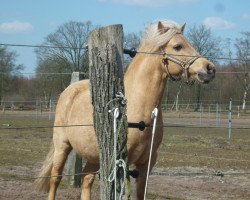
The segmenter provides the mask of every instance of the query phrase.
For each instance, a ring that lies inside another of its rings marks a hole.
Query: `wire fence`
[[[222,171],[208,173],[204,172],[190,172],[182,173],[184,172],[177,173],[161,172],[154,172],[154,170],[151,174],[151,175],[166,176],[210,176],[210,177],[212,176],[221,177],[221,178],[225,176],[243,176],[250,175],[250,172],[233,172],[229,173],[221,172]]]
[[[228,114],[228,105],[208,104],[209,105],[203,104],[197,112],[193,112],[195,105],[189,104],[180,104],[177,106],[173,106],[173,104],[164,104],[163,107],[165,111],[171,111],[175,110],[174,115],[177,114],[177,118],[183,118],[185,115],[190,114],[192,118],[197,119],[194,123],[185,123],[187,122],[177,123],[171,122],[172,115],[164,114],[164,124],[159,126],[166,128],[194,128],[201,129],[214,128],[229,129],[228,122],[222,123],[224,119],[228,119],[227,112]],[[6,101],[1,103],[5,106],[1,106],[0,116],[13,115],[23,115],[25,111],[34,111],[25,114],[36,116],[37,119],[41,116],[47,116],[49,120],[54,120],[55,110],[57,100],[43,101],[34,100],[36,101]],[[220,171],[214,172],[170,172],[162,171],[164,172],[153,171],[150,175],[157,176],[203,176],[218,177],[222,178],[226,176],[249,176],[250,172],[224,172]],[[89,127],[94,125],[92,124],[78,124],[55,126],[56,125],[44,126],[17,126],[11,123],[0,124],[0,130],[20,130],[43,129],[81,127]],[[239,106],[234,106],[232,111],[236,119],[245,119],[246,123],[235,125],[230,128],[233,129],[242,130],[240,129],[250,130],[249,118],[250,114],[248,113],[242,113]],[[57,176],[48,176],[40,177],[23,175],[25,176],[20,176],[19,174],[15,175],[10,178],[4,178],[0,181],[24,180],[45,179],[56,177],[79,176],[86,173],[75,173],[73,174],[64,174]],[[164,152],[164,154],[170,154],[175,156],[188,157],[193,157],[195,156],[206,159],[219,160],[250,163],[250,160],[228,158],[212,156],[207,156],[187,154]],[[42,45],[9,44],[0,43],[1,46],[21,47],[40,48],[50,48],[63,49],[67,48],[76,49],[87,49],[87,47],[80,48],[52,46]],[[207,56],[206,57],[221,60],[249,62],[249,59],[228,58],[222,57],[215,57]],[[238,71],[234,72],[216,72],[220,74],[243,74],[250,73],[250,71]],[[69,75],[72,73],[35,73],[42,75]],[[161,52],[157,53],[143,52],[136,51],[136,53],[163,55]],[[167,54],[172,56],[193,57],[188,55],[172,54]],[[213,123],[207,123],[213,118]],[[98,174],[99,170],[91,173]],[[34,74],[32,73],[19,73],[22,74]],[[0,72],[2,75],[5,72]],[[86,75],[88,73],[81,73]]]
[[[229,129],[229,105],[225,104],[210,104],[202,103],[196,111],[197,104],[162,104],[163,111],[163,115],[164,125],[161,126],[165,128],[171,127],[188,128],[220,128]],[[2,102],[2,106],[0,106],[0,114],[2,118],[11,116],[16,117],[28,116],[33,117],[38,120],[40,118],[46,119],[46,118],[50,121],[54,120],[57,100],[52,100],[46,101],[37,100],[33,101],[8,101]],[[238,105],[232,107],[231,111],[232,115],[232,125],[231,129],[250,129],[250,125],[249,123],[250,117],[250,113],[248,110],[244,111],[240,109],[242,108]],[[0,130],[7,129],[20,129],[18,130],[27,129],[31,129],[65,127],[88,126],[93,126],[93,124],[67,124],[60,126],[17,126],[12,123],[5,123],[0,126]],[[176,120],[180,121],[177,124]],[[137,122],[131,122],[134,123],[139,123]]]
[[[60,177],[60,178],[64,177],[75,176],[80,176],[90,174],[99,174],[99,170],[97,171],[86,173],[80,173],[68,174],[64,174],[52,176],[33,176],[35,177],[29,176],[23,176],[17,175],[17,177],[7,178],[9,179],[4,179],[4,181],[21,180],[28,180],[43,179],[47,179]]]
[[[194,111],[196,104],[180,104],[176,107],[175,105],[171,104],[163,104],[163,118],[164,124],[160,127],[169,128],[177,127],[180,128],[205,128],[212,128],[229,129],[229,105],[223,104],[208,104],[202,103],[198,110]],[[50,121],[54,120],[55,115],[55,111],[57,100],[43,101],[35,100],[37,101],[8,101],[2,102],[0,113],[1,118],[9,117],[21,117],[25,116],[29,117],[33,117],[38,120],[41,118],[46,119],[46,118]],[[231,111],[232,113],[232,125],[231,129],[250,129],[250,125],[249,122],[250,118],[250,114],[248,110],[245,112],[240,109],[240,106],[233,106]],[[0,130],[8,129],[9,130],[39,129],[48,128],[76,127],[93,126],[93,124],[67,124],[59,126],[48,125],[44,126],[18,126],[12,123],[8,123],[0,124]],[[180,121],[177,124],[176,120]],[[134,123],[139,123],[137,122],[131,122]]]
[[[37,48],[45,48],[60,49],[64,49],[83,50],[88,50],[88,46],[86,45],[83,47],[79,47],[61,46],[41,45],[23,44],[16,44],[4,43],[0,43],[0,46],[13,47],[18,47]],[[129,52],[133,54],[140,54],[159,55],[164,55],[180,57],[196,57],[198,56],[179,54],[169,54],[161,51],[159,52],[152,52],[138,51],[133,48],[131,50],[127,49],[125,51]],[[207,55],[203,56],[211,59],[220,60],[236,61],[249,62],[250,60],[250,59],[238,58],[222,57],[218,57],[212,56]]]
[[[238,171],[234,171],[230,172],[221,170],[219,171],[202,171],[198,170],[189,172],[190,171],[176,171],[178,172],[170,171],[156,171],[151,172],[150,176],[163,177],[218,177],[222,179],[226,177],[249,177],[250,173],[249,171],[240,172]],[[183,153],[161,152],[160,150],[159,154],[164,154],[164,156],[171,155],[176,157],[185,158],[191,158],[195,157],[200,159],[209,160],[216,160],[219,162],[226,162],[249,163],[250,160],[237,158],[229,158],[213,155],[215,156],[208,156],[193,154]],[[2,176],[1,181],[7,182],[16,181],[32,181],[36,179],[48,179],[54,177],[82,176],[86,173],[63,174],[58,176],[42,176],[44,177],[33,176],[29,174],[25,175],[17,174],[6,173],[6,174],[1,173],[0,176]],[[94,126],[91,124],[74,125],[56,126],[28,126],[16,127],[12,124],[1,124],[0,128],[0,132],[3,130],[23,130],[51,128],[64,127],[75,127],[90,126]],[[170,123],[170,124],[166,123],[162,126],[165,128],[175,128],[177,127],[186,129],[187,128],[207,129],[208,128],[220,128],[227,129],[227,126],[203,126],[186,124]],[[238,129],[242,129],[245,127],[232,127]],[[99,171],[94,172],[90,172],[98,175]],[[250,126],[245,128],[250,129]]]
[[[47,76],[45,75],[49,76],[51,75],[56,76],[58,75],[59,76],[63,75],[70,76],[73,74],[69,72],[49,72],[45,73],[39,72],[19,72],[14,75],[19,76],[24,76],[28,75],[33,76],[33,75],[40,76]],[[244,71],[217,71],[216,73],[217,75],[230,74],[239,74],[241,75],[250,74],[250,71],[246,70]],[[89,73],[83,72],[78,72],[82,75],[84,75],[87,79],[89,75]],[[0,74],[8,74],[10,73],[4,72],[0,72]]]
[[[6,123],[8,124],[1,124],[0,130],[23,130],[40,129],[44,129],[61,128],[65,128],[84,127],[92,127],[95,125],[91,124],[83,124],[75,125],[77,124],[71,125],[66,125],[42,126],[25,126],[15,127],[14,125],[10,124]],[[224,129],[228,129],[228,127],[224,126],[197,126],[197,124],[193,125],[191,124],[187,124],[173,123],[175,124],[170,124],[158,125],[155,127],[172,128],[196,128],[201,129],[212,128],[216,129],[219,128]],[[245,129],[249,129],[250,131],[250,126],[245,126],[243,127],[238,126],[230,128],[233,129],[238,130]],[[153,127],[151,126],[146,126],[151,128]],[[133,121],[132,123],[134,123]]]
[[[206,176],[213,177],[220,177],[222,178],[226,176],[249,176],[250,174],[250,172],[224,172],[220,171],[214,172],[176,172],[156,171],[152,171],[150,174],[150,176],[169,176],[184,177],[182,176],[188,177],[192,176],[193,177],[202,176],[202,177]],[[75,176],[80,176],[90,174],[94,174],[99,175],[99,169],[98,171],[88,172],[89,173],[84,173],[64,174],[52,176],[31,176],[16,174],[13,177],[9,178],[5,178],[0,181],[14,181],[12,180],[19,181],[28,180],[32,181],[38,179],[46,179],[55,178],[59,177],[59,178]],[[134,173],[131,171],[127,173]]]

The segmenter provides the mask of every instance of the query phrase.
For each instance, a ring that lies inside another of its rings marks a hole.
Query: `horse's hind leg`
[[[54,200],[55,199],[56,191],[61,180],[62,176],[62,172],[68,155],[72,148],[68,143],[63,142],[59,144],[58,145],[58,141],[56,145],[55,143],[55,149],[53,161],[53,165],[51,173],[50,183],[49,198],[47,199],[52,200]]]
[[[91,198],[91,190],[95,177],[96,173],[99,168],[99,165],[95,165],[88,162],[87,162],[85,167],[83,171],[83,176],[82,181],[83,179],[82,186],[81,200],[90,200]]]

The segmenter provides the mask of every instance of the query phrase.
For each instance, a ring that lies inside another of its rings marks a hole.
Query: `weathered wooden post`
[[[229,122],[228,125],[228,135],[229,141],[231,139],[232,129],[232,98],[230,98],[229,105],[229,110],[228,114],[229,112],[228,117]]]
[[[66,166],[66,173],[69,174],[74,174],[76,175],[68,176],[68,182],[69,180],[71,184],[75,186],[73,187],[81,187],[81,180],[82,174],[81,176],[82,170],[82,158],[78,155],[77,154],[73,149],[69,154]],[[80,80],[80,73],[78,72],[73,72],[71,78],[71,84]]]
[[[127,164],[127,151],[126,149],[127,137],[126,101],[123,97],[124,92],[123,79],[123,29],[121,25],[113,25],[93,31],[90,36],[88,45],[89,53],[90,80],[91,84],[91,95],[94,112],[94,126],[96,133],[100,151],[99,153],[100,159],[100,181],[101,199],[106,200],[115,199],[115,195],[118,196],[123,195],[124,184],[120,182],[126,181],[127,172],[124,172],[118,165],[115,173],[115,165],[121,161],[125,161]],[[117,126],[117,152],[117,160],[122,159],[119,161],[114,161],[114,126]],[[117,124],[114,124],[114,111],[117,107],[120,114],[116,120]],[[113,172],[113,176],[117,176],[118,183],[115,189],[115,184],[111,177]]]

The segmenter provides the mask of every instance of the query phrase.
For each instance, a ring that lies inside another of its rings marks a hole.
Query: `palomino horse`
[[[128,121],[133,122],[143,121],[147,124],[152,124],[151,113],[154,108],[158,107],[159,111],[158,118],[158,125],[163,125],[161,107],[161,103],[167,79],[179,79],[182,75],[189,82],[198,81],[202,83],[208,83],[215,77],[215,69],[213,64],[199,54],[191,45],[183,35],[185,24],[179,27],[173,22],[163,21],[151,25],[146,31],[137,54],[129,66],[124,78],[125,90],[125,95],[127,99],[127,113]],[[39,176],[51,176],[50,180],[46,179],[37,179],[35,183],[38,189],[49,191],[49,200],[54,200],[66,159],[72,148],[87,161],[84,171],[83,179],[81,199],[88,200],[91,198],[91,188],[95,177],[95,173],[99,168],[99,155],[96,135],[92,126],[60,127],[61,126],[70,125],[93,124],[93,110],[90,98],[90,84],[88,80],[83,80],[69,86],[61,95],[57,105],[54,125],[59,127],[54,128],[53,139],[53,144],[40,172]],[[144,190],[151,138],[151,128],[149,127],[142,131],[135,129],[129,129],[127,147],[129,164],[133,164],[139,172],[139,176],[136,180],[137,199],[142,200],[144,197]],[[155,140],[152,153],[151,168],[155,165],[157,156],[157,150],[162,140],[163,132],[162,126],[158,126],[155,135]]]

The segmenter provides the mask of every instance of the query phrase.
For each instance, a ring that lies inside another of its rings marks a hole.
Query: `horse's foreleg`
[[[49,198],[47,199],[52,200],[54,200],[55,199],[56,191],[58,187],[62,177],[62,173],[64,166],[65,163],[68,155],[71,149],[71,147],[67,145],[66,145],[62,148],[60,148],[56,149],[55,147],[55,151],[53,161],[53,165],[51,173],[50,183]]]
[[[143,200],[144,198],[144,190],[146,181],[147,165],[137,165],[136,168],[139,172],[139,175],[137,179],[136,177],[136,192],[137,200]]]
[[[82,186],[81,200],[90,200],[91,198],[91,189],[95,178],[96,172],[99,168],[99,166],[98,165],[94,165],[87,162],[85,167],[83,171],[83,176],[82,181],[83,179]]]
[[[136,180],[136,188],[137,196],[137,200],[142,200],[144,199],[144,195],[145,189],[146,181],[148,166],[148,162],[147,162],[144,164],[136,165],[136,169],[139,171],[139,175],[137,179]],[[152,154],[152,158],[150,167],[150,171],[151,171],[156,162],[157,154],[156,152],[153,156]]]

